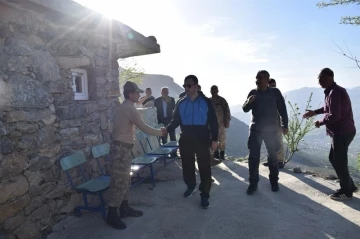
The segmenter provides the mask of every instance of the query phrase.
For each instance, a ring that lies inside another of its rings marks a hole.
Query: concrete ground
[[[182,193],[186,189],[182,180],[181,167],[176,162],[159,173],[158,178],[163,182],[158,182],[155,190],[149,190],[149,184],[144,184],[132,190],[131,205],[144,211],[144,216],[140,218],[129,218],[125,219],[128,228],[124,230],[114,230],[103,222],[99,213],[93,213],[87,214],[80,218],[70,217],[61,222],[53,228],[53,233],[49,235],[47,239],[111,239],[115,238],[144,239],[160,239],[164,238],[179,239],[199,238],[214,239],[238,238],[295,239],[313,238],[360,239],[360,202],[359,195],[355,194],[353,199],[345,202],[338,202],[331,200],[327,195],[339,186],[320,178],[316,178],[303,174],[295,174],[289,170],[283,169],[280,174],[280,191],[276,193],[272,192],[267,178],[268,168],[260,167],[261,177],[258,190],[253,196],[246,195],[248,171],[247,165],[243,163],[234,163],[229,160],[213,168],[213,176],[216,180],[211,190],[211,207],[205,210],[200,207],[200,198],[198,191],[190,198],[184,199]]]

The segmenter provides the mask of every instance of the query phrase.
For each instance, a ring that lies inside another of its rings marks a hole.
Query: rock
[[[41,156],[36,156],[36,157],[31,159],[29,163],[29,170],[32,171],[38,171],[42,169],[46,169],[50,167],[54,164],[56,159],[54,158],[45,157]]]
[[[25,216],[27,216],[31,214],[32,212],[38,208],[39,208],[43,205],[44,205],[46,198],[47,197],[42,196],[38,196],[40,197],[37,197],[31,200],[27,206],[25,210]]]
[[[84,141],[86,145],[93,146],[101,142],[102,142],[102,135],[100,134],[86,134],[88,135],[84,135]]]
[[[81,47],[73,42],[66,40],[68,39],[62,39],[64,40],[57,41],[56,44],[52,44],[51,50],[51,54],[55,56],[78,56],[82,54],[82,52]]]
[[[96,77],[96,79],[95,79],[97,84],[100,85],[102,85],[108,82],[106,78],[104,77]]]
[[[32,34],[28,37],[27,42],[30,46],[39,47],[44,46],[45,44],[45,42],[39,37],[33,34]]]
[[[36,122],[40,121],[44,118],[49,116],[53,114],[49,109],[42,109],[44,110],[28,111],[13,111],[9,112],[6,114],[6,118],[7,122],[17,122],[21,121]]]
[[[60,128],[78,127],[82,125],[82,123],[81,119],[77,119],[73,120],[65,120],[60,122]]]
[[[12,38],[8,38],[5,42],[5,46],[4,50],[7,54],[11,55],[22,56],[28,56],[32,54],[32,51],[26,41]]]
[[[65,192],[65,190],[63,186],[58,185],[56,188],[46,195],[46,198],[51,199],[59,198],[63,196],[64,196]]]
[[[37,80],[39,80],[44,83],[49,81],[54,82],[59,81],[61,80],[59,71],[59,67],[55,59],[51,56],[49,52],[45,51],[36,51],[31,57],[32,64],[35,69],[37,73]]]
[[[44,180],[42,176],[41,172],[35,172],[29,171],[25,171],[24,175],[26,176],[31,188],[37,186],[39,186],[42,182],[43,184]]]
[[[95,121],[100,120],[100,116],[98,112],[96,112],[92,113],[92,114],[88,116],[88,122],[92,122]]]
[[[79,129],[77,128],[66,128],[68,129],[64,129],[60,130],[60,135],[63,137],[69,138],[70,137],[78,136],[79,134]]]
[[[330,180],[335,180],[339,178],[335,175],[331,175],[333,174],[326,176],[325,179]]]
[[[33,136],[29,135],[24,135],[26,136],[22,136],[21,141],[17,144],[17,148],[22,149],[33,149],[35,145],[35,141]]]
[[[18,227],[25,222],[25,218],[23,214],[21,212],[14,217],[7,219],[4,224],[4,229],[7,231],[12,231]]]
[[[32,221],[36,221],[39,220],[49,214],[49,207],[46,203],[45,205],[43,205],[34,211],[33,212],[30,216],[29,219],[30,217]]]
[[[43,123],[48,126],[54,124],[56,120],[56,116],[55,115],[51,115],[49,116],[48,116],[42,119]]]
[[[95,57],[95,62],[96,66],[106,66],[108,62],[102,58],[98,57],[96,59]]]
[[[24,176],[18,176],[13,182],[7,183],[1,183],[0,186],[0,193],[1,191],[0,198],[0,204],[17,197],[20,196],[24,195],[29,189],[29,185],[28,182]]]
[[[39,128],[38,124],[36,123],[30,123],[20,122],[15,125],[15,129],[21,132],[22,133],[29,134],[27,133],[32,133],[36,132]]]
[[[19,212],[27,205],[30,200],[30,198],[28,194],[25,195],[14,199],[7,202],[7,203],[0,205],[0,224],[4,222],[5,220],[14,216]]]
[[[51,170],[44,171],[42,174],[44,181],[45,182],[51,182],[55,181],[55,178],[52,170],[50,169]]]
[[[67,85],[63,82],[49,82],[48,86],[49,90],[49,93],[63,93],[65,92],[67,87],[65,86]]]
[[[40,129],[37,135],[36,141],[38,148],[42,148],[47,147],[53,145],[53,144],[55,140],[55,131],[53,127],[51,126],[47,126],[45,127]]]
[[[9,136],[9,138],[14,139],[21,137],[22,135],[20,132],[16,131],[12,131]]]
[[[94,112],[98,111],[98,105],[95,103],[90,103],[85,105],[85,109],[87,114],[90,114]]]
[[[49,107],[49,109],[53,112],[55,112],[55,107],[52,103]]]
[[[60,149],[61,147],[59,143],[55,144],[51,147],[42,149],[39,149],[39,151],[38,156],[52,158],[56,156],[60,151]]]
[[[61,209],[60,213],[69,214],[67,213],[73,212],[75,206],[77,206],[82,202],[82,198],[80,194],[71,194],[71,195],[70,199],[66,202],[64,207]]]
[[[54,98],[54,104],[58,106],[61,106],[68,105],[74,102],[74,95],[72,91],[66,91],[66,92],[61,94],[55,93],[53,94]]]
[[[48,24],[49,25],[39,27],[38,32],[38,36],[42,38],[45,42],[48,42],[54,38],[56,34],[55,28],[52,25]]]
[[[8,138],[6,137],[2,137],[0,140],[0,150],[2,154],[8,154],[12,152],[14,148],[13,145],[12,141]]]
[[[302,173],[302,171],[300,167],[295,167],[294,169],[293,167],[293,172],[296,173]]]
[[[56,112],[60,119],[62,120],[66,120],[75,119],[84,116],[85,112],[85,108],[83,105],[75,104],[76,105],[71,105],[67,107],[59,107]]]
[[[2,160],[0,162],[0,179],[5,178],[16,176],[18,175],[25,170],[28,166],[27,161],[28,161],[27,156],[24,155],[16,152],[14,152],[8,155],[4,155]]]
[[[107,96],[108,97],[117,97],[121,96],[121,94],[119,89],[118,87],[116,88],[112,88],[108,91]]]
[[[18,74],[10,77],[7,82],[6,89],[7,106],[13,108],[46,108],[52,103],[54,99],[52,95],[48,91],[39,81],[36,81],[27,76]]]
[[[6,124],[1,121],[0,122],[0,137],[3,136],[8,135],[10,133],[10,129],[9,128]]]
[[[91,64],[90,58],[85,56],[79,57],[66,57],[60,56],[62,57],[57,57],[55,58],[59,66],[63,69],[70,69],[87,66],[90,66]]]
[[[29,239],[39,235],[40,233],[40,232],[34,223],[29,220],[27,221],[14,231],[14,233],[17,237],[19,239]]]
[[[41,195],[45,195],[47,194],[55,188],[56,184],[52,182],[48,182],[50,183],[45,183],[39,186],[35,186],[34,188],[30,188],[30,191],[29,191],[32,197],[36,197]]]
[[[105,59],[108,59],[109,53],[109,52],[110,51],[106,50],[97,49],[95,52],[96,55],[101,57]]]
[[[101,129],[107,129],[108,125],[108,122],[106,112],[101,112],[100,115]]]

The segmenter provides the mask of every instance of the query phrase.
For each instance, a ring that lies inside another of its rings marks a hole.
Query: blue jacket
[[[168,132],[175,130],[180,124],[183,134],[189,134],[193,135],[199,139],[210,139],[210,135],[212,141],[218,141],[218,124],[216,114],[213,105],[209,99],[202,94],[200,94],[193,102],[189,96],[186,96],[178,101],[173,114],[173,118],[167,127]]]

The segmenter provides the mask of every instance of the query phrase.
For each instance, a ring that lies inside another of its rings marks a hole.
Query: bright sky
[[[148,73],[170,75],[181,86],[186,75],[193,74],[197,76],[205,94],[209,95],[210,86],[214,84],[219,86],[220,95],[224,96],[228,101],[230,105],[242,104],[248,93],[255,85],[255,75],[258,70],[265,69],[269,71],[271,76],[276,79],[279,89],[284,92],[303,87],[317,87],[317,74],[321,68],[328,67],[333,69],[338,83],[345,87],[354,87],[360,85],[360,69],[356,68],[354,62],[337,53],[336,43],[346,50],[346,44],[353,54],[360,56],[360,27],[339,24],[340,17],[349,15],[358,16],[360,6],[348,6],[319,9],[316,6],[317,0],[150,0],[75,0],[80,3],[128,25],[145,36],[154,35],[161,46],[161,53],[147,56],[136,57],[137,62]]]

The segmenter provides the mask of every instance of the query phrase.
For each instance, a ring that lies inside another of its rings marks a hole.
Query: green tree
[[[126,81],[131,81],[136,83],[140,85],[142,84],[144,75],[145,75],[144,70],[143,68],[139,66],[135,60],[130,58],[126,58],[128,59],[123,59],[119,60],[119,80],[120,86],[121,88]]]
[[[307,119],[302,118],[299,108],[297,104],[292,104],[289,100],[288,102],[290,109],[290,113],[288,125],[288,134],[284,135],[284,138],[287,146],[285,156],[285,163],[289,162],[295,153],[299,151],[298,147],[301,140],[311,131],[315,128],[314,124],[315,120],[314,117]],[[308,100],[306,105],[306,109],[311,109],[311,100],[313,93],[311,93]]]
[[[331,6],[335,6],[344,5],[344,6],[349,5],[360,5],[360,0],[328,0],[330,1],[325,1],[317,3],[317,5],[319,8],[323,8]],[[360,16],[343,16],[345,17],[341,17],[340,23],[342,24],[359,25],[360,25]]]

